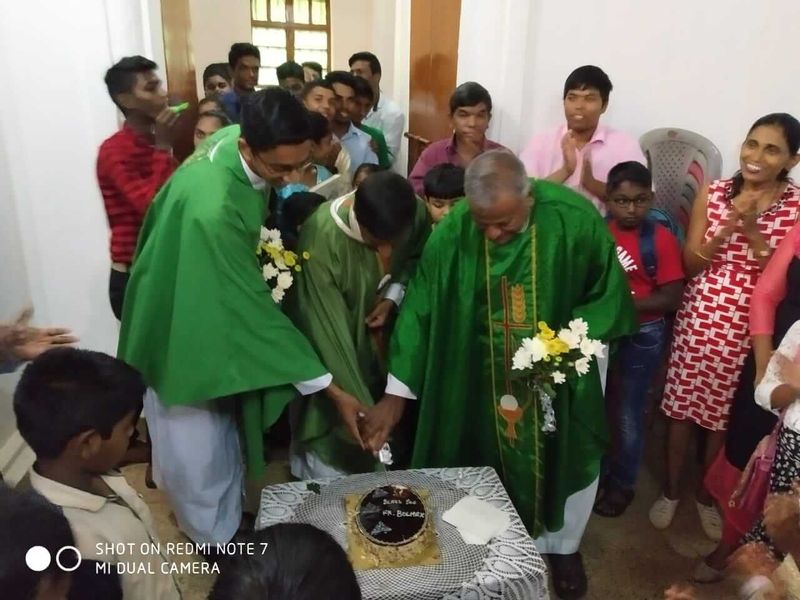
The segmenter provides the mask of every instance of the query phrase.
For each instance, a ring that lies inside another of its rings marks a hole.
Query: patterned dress
[[[662,409],[667,416],[677,420],[690,420],[709,430],[722,431],[726,430],[731,402],[750,344],[748,330],[750,298],[760,272],[758,261],[750,248],[746,236],[737,229],[721,247],[708,267],[689,282],[676,319]],[[780,199],[768,210],[756,218],[760,231],[773,251],[794,225],[800,212],[800,189],[790,182]],[[709,224],[704,241],[709,240],[723,227],[728,215],[732,185],[731,179],[713,182],[709,187],[707,212]]]

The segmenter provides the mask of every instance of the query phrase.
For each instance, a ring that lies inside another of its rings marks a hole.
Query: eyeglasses
[[[304,173],[313,165],[312,161],[307,160],[300,164],[293,165],[281,164],[270,164],[263,161],[257,154],[253,153],[254,162],[256,162],[272,177],[288,176],[295,172]]]
[[[650,197],[642,195],[634,198],[622,197],[612,197],[610,201],[614,202],[617,206],[624,207],[632,204],[636,207],[641,207],[645,205],[651,201]]]

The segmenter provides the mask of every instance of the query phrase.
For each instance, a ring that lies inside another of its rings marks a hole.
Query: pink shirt
[[[786,296],[787,271],[794,256],[800,256],[800,222],[790,231],[777,247],[760,277],[753,291],[750,309],[750,335],[773,335],[776,309]]]
[[[409,180],[418,195],[424,196],[424,177],[433,167],[443,163],[447,163],[466,168],[457,152],[455,134],[453,136],[431,143],[421,154],[409,176]],[[508,150],[500,144],[486,138],[483,145],[482,152],[498,149]]]
[[[633,137],[599,124],[592,138],[582,149],[578,150],[577,167],[564,184],[579,192],[591,200],[601,213],[605,215],[605,208],[602,202],[581,186],[581,181],[584,159],[588,152],[592,166],[592,173],[595,179],[605,182],[609,172],[617,163],[628,161],[637,161],[646,165],[646,160],[638,143]],[[529,175],[536,178],[545,178],[563,166],[563,154],[560,141],[567,132],[567,125],[563,124],[551,131],[534,136],[530,142],[520,155]]]

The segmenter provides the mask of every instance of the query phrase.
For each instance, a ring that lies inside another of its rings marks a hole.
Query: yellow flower
[[[292,252],[287,252],[285,253],[284,254],[284,261],[288,267],[292,267],[296,265],[297,259],[297,255]]]
[[[304,260],[308,260],[311,258],[311,254],[307,251],[303,252],[302,256]]]
[[[549,355],[557,356],[565,353],[569,351],[569,345],[557,338],[546,341],[547,350]]]
[[[302,267],[300,265],[296,265],[294,268],[294,269],[296,272],[300,272],[302,271]]]
[[[539,329],[540,333],[539,337],[544,341],[551,340],[555,337],[555,333],[544,321],[540,321],[537,325]]]

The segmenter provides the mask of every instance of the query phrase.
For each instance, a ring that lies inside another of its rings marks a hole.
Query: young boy
[[[529,175],[536,178],[542,178],[566,185],[585,195],[602,212],[606,209],[603,202],[606,192],[606,181],[609,170],[615,165],[624,161],[646,162],[638,143],[633,137],[602,125],[600,119],[607,109],[610,95],[613,86],[607,74],[597,66],[585,65],[574,70],[566,79],[563,90],[563,102],[565,123],[547,132],[535,136],[520,155]]]
[[[464,180],[465,170],[461,167],[447,163],[443,163],[434,167],[426,173],[423,183],[426,205],[434,227],[449,213],[455,202],[464,197]]]
[[[14,395],[14,409],[20,434],[36,454],[36,461],[30,472],[31,487],[62,510],[72,529],[76,546],[84,559],[93,560],[111,565],[125,564],[120,581],[125,600],[173,600],[181,597],[163,556],[152,549],[158,543],[151,514],[146,504],[115,468],[125,455],[135,423],[141,411],[145,386],[139,374],[126,364],[105,354],[70,348],[61,348],[45,352],[25,369]]]
[[[684,277],[678,240],[667,228],[647,218],[653,202],[651,174],[643,164],[632,161],[615,165],[608,174],[606,204],[609,215],[609,228],[616,241],[618,257],[627,274],[640,324],[639,332],[621,340],[609,377],[607,396],[614,449],[605,461],[605,479],[594,508],[594,513],[610,517],[621,516],[632,500],[643,448],[643,421],[649,385],[659,363],[667,334],[665,315],[677,310],[681,299]]]

